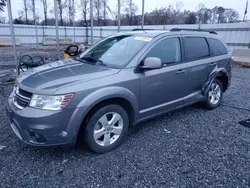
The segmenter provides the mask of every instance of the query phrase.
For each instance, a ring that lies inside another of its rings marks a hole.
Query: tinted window
[[[165,39],[161,41],[152,48],[148,53],[145,58],[150,57],[156,57],[160,58],[163,64],[169,63],[173,63],[180,62],[181,60],[181,54],[180,43],[179,38],[168,38],[170,39]]]
[[[191,61],[204,58],[209,56],[209,50],[208,45],[205,39],[206,38],[190,37],[186,37],[182,39],[184,40],[184,41],[185,59],[187,61]]]
[[[223,44],[218,40],[216,39],[207,39],[208,42],[211,50],[211,54],[214,56],[223,55],[223,54],[227,54],[227,51]]]

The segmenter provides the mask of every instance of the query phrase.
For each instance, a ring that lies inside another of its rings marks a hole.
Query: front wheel
[[[111,104],[111,105],[104,106],[95,112],[91,117],[87,123],[87,125],[84,134],[85,143],[87,144],[88,148],[94,152],[99,153],[104,153],[109,151],[119,146],[123,139],[127,134],[129,125],[129,118],[127,112],[120,106],[115,104]]]
[[[223,95],[223,88],[222,84],[219,80],[215,79],[212,83],[210,87],[206,97],[207,97],[205,104],[206,108],[211,110],[216,108],[220,105]]]

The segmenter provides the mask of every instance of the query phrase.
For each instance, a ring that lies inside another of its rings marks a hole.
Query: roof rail
[[[155,29],[142,29],[136,28],[131,31],[142,31],[153,30]]]
[[[194,31],[203,32],[207,32],[213,34],[217,34],[217,32],[213,31],[206,30],[200,29],[192,29],[178,28],[173,28],[169,31],[173,32],[178,31]]]

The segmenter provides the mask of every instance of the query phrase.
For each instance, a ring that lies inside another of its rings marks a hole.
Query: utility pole
[[[118,32],[120,32],[120,27],[121,23],[120,18],[120,11],[121,5],[120,4],[120,0],[118,0]]]
[[[56,0],[54,0],[54,7],[55,21],[55,26],[56,34],[57,48],[57,58],[59,61],[60,57],[60,53],[59,38],[58,23],[58,11],[57,4]]]
[[[72,5],[71,0],[69,0],[69,21],[70,27],[72,24]]]
[[[246,0],[246,6],[243,18],[243,22],[245,22],[247,13],[248,11],[248,0]]]
[[[145,3],[144,5],[145,1],[143,0],[142,1],[142,16],[141,25],[141,29],[143,29],[144,23],[144,9]]]
[[[10,0],[7,0],[7,6],[9,19],[10,25],[10,30],[12,41],[13,48],[14,58],[16,66],[16,72],[18,76],[20,74],[19,70],[17,57],[16,46],[15,36],[14,31],[12,17],[11,3]]]
[[[129,4],[130,14],[130,25],[132,25],[132,0],[129,0]]]
[[[75,5],[74,7],[75,2],[76,1],[72,0],[73,1],[72,4],[73,2],[72,7],[73,14],[72,12],[73,20],[73,29],[74,41],[75,44]]]
[[[90,14],[91,28],[91,44],[93,44],[93,0],[90,0]]]
[[[37,24],[36,20],[35,5],[35,0],[32,0],[33,12],[33,16],[35,28],[36,42],[37,52],[39,47],[38,43],[38,39]]]

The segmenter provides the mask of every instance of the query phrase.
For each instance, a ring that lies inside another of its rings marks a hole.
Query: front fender
[[[215,67],[214,69],[209,76],[209,77],[203,86],[202,91],[203,95],[206,95],[209,90],[210,87],[212,83],[216,77],[221,76],[225,74],[227,74],[227,72],[225,68],[221,68]]]
[[[127,100],[131,105],[133,109],[133,116],[134,114],[133,124],[138,120],[139,104],[137,97],[129,90],[128,89],[116,86],[110,86],[112,87],[107,87],[99,89],[86,96],[78,105],[77,107],[88,107],[89,111],[90,110],[97,104],[105,100],[111,99],[114,98],[121,98]]]

